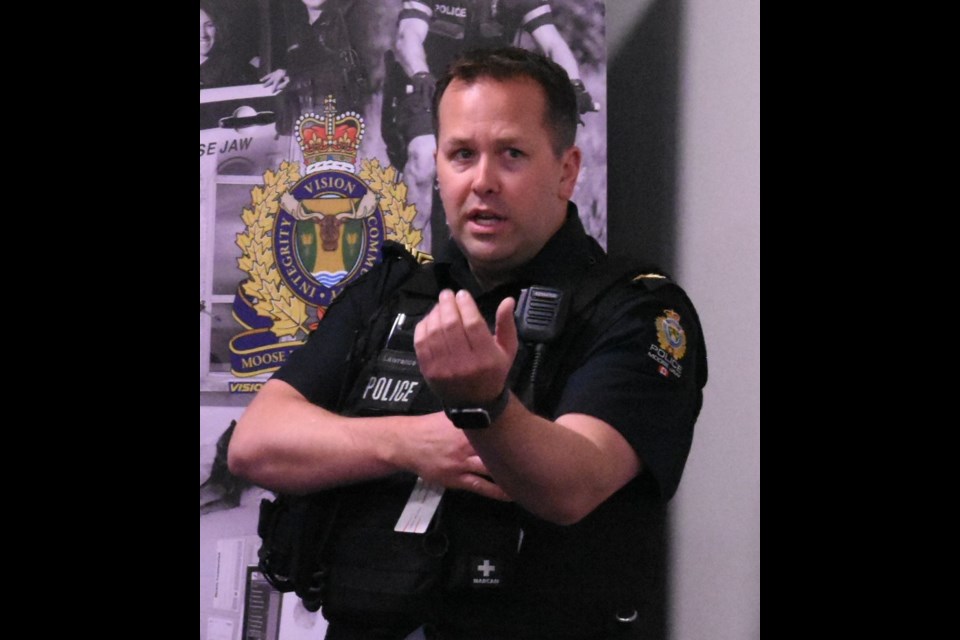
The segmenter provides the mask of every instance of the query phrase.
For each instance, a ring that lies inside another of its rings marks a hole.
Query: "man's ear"
[[[582,157],[582,152],[575,144],[564,151],[561,157],[561,174],[558,195],[564,201],[571,199],[576,184],[580,169]]]

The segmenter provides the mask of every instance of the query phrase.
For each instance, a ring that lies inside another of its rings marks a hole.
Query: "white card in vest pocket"
[[[415,485],[395,527],[395,532],[419,534],[425,533],[440,503],[444,490],[443,485],[428,483],[418,477]]]

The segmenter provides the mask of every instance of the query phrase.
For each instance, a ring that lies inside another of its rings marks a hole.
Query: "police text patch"
[[[686,334],[680,323],[680,315],[671,309],[665,309],[663,315],[656,319],[658,344],[650,344],[647,355],[659,365],[658,372],[665,377],[672,375],[681,378],[683,368],[679,361],[684,357],[686,350]]]
[[[382,373],[369,376],[365,384],[360,400],[360,408],[381,411],[407,412],[423,385],[422,380],[414,377],[396,373]]]

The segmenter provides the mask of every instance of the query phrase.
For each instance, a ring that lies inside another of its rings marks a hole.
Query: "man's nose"
[[[496,165],[496,160],[488,155],[482,155],[475,166],[475,171],[473,185],[473,189],[477,194],[494,193],[499,191],[499,180],[498,169]]]

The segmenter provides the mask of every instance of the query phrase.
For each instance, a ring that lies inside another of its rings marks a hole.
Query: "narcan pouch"
[[[447,560],[445,590],[452,593],[469,591],[478,592],[492,592],[510,588],[522,544],[523,531],[518,521],[517,507],[510,503],[502,503],[465,492],[457,492],[450,495],[445,521],[452,552]]]

